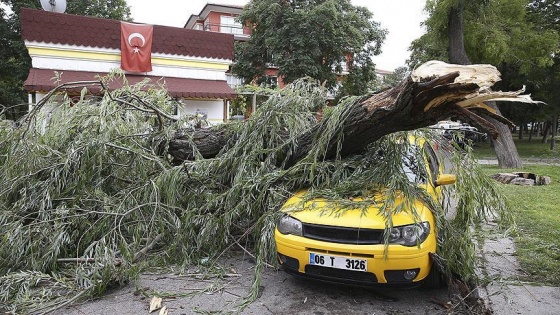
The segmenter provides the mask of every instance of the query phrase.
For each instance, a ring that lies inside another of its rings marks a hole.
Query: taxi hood
[[[333,200],[322,198],[310,198],[307,190],[303,190],[292,196],[282,207],[281,211],[288,214],[304,223],[337,226],[362,228],[377,229],[384,229],[386,225],[385,217],[382,211],[392,212],[392,216],[393,226],[398,226],[411,224],[422,221],[431,221],[432,213],[423,203],[418,200],[413,200],[406,203],[404,198],[395,198],[394,203],[383,210],[387,196],[381,193],[375,194],[370,197],[359,197]],[[415,220],[414,209],[418,216]]]

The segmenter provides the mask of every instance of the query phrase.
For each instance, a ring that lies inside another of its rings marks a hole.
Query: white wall
[[[189,100],[183,99],[182,101],[183,105],[178,107],[178,113],[180,116],[196,114],[196,113],[207,114],[207,120],[212,124],[216,124],[223,123],[224,119],[224,105],[223,100]]]

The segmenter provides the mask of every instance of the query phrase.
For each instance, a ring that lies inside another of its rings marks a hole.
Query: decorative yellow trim
[[[228,71],[229,67],[229,64],[207,62],[205,61],[198,61],[176,60],[168,58],[164,58],[152,57],[152,65],[178,66],[176,67],[195,68],[208,69]],[[120,62],[120,57],[119,60]]]
[[[29,54],[30,56],[45,57],[62,57],[70,59],[96,60],[105,61],[120,61],[120,55],[116,54],[100,52],[90,52],[74,51],[57,49],[45,48],[36,48],[28,47]]]
[[[85,51],[80,51],[51,48],[42,48],[28,47],[29,54],[32,56],[43,57],[49,57],[69,59],[76,59],[92,61],[101,61],[120,62],[120,53]],[[174,66],[178,67],[219,70],[227,71],[229,68],[229,63],[221,62],[204,61],[182,60],[168,58],[156,57],[152,56],[152,65]]]

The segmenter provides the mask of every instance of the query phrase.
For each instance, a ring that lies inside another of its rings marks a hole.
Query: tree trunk
[[[535,130],[535,122],[532,122],[531,125],[531,129],[529,131],[529,135],[528,142],[531,142],[533,133]]]
[[[347,119],[339,126],[343,140],[339,151],[338,142],[333,139],[322,158],[333,158],[337,153],[344,156],[363,152],[367,145],[390,133],[415,129],[429,126],[450,116],[456,116],[473,123],[487,130],[495,139],[500,134],[487,119],[492,119],[509,123],[506,119],[483,107],[479,106],[481,97],[486,100],[499,97],[516,98],[520,92],[494,92],[481,86],[488,87],[494,83],[499,74],[495,68],[483,65],[463,66],[450,65],[440,62],[432,62],[419,67],[413,74],[395,87],[364,98],[345,108]],[[216,156],[235,135],[226,125],[218,128],[187,130],[178,131],[169,142],[168,153],[178,161],[193,159],[197,149],[202,157],[209,158]],[[304,133],[295,141],[289,141],[285,148],[285,156],[290,157],[284,161],[284,167],[289,167],[305,157],[314,144],[314,140],[328,128],[330,116],[318,122],[312,129]]]
[[[449,59],[451,63],[463,65],[470,65],[471,62],[466,53],[464,46],[464,29],[463,20],[464,0],[460,0],[456,6],[451,7],[449,14],[448,28],[449,32]]]
[[[495,119],[489,118],[490,122],[498,132],[499,136],[495,141],[496,145],[494,146],[496,155],[498,160],[498,165],[502,168],[522,168],[523,164],[519,155],[511,134],[511,130],[509,126]],[[493,101],[494,106],[497,111],[498,115],[501,115],[497,107]]]
[[[464,0],[459,0],[457,4],[451,7],[449,13],[448,31],[449,41],[449,60],[453,63],[464,65],[471,64],[464,46],[464,31],[463,20]],[[503,168],[519,168],[523,166],[512,138],[511,131],[508,126],[495,119],[488,120],[492,125],[494,130],[498,130],[499,134],[499,138],[494,143],[494,147],[498,161],[499,166]],[[488,105],[496,110],[499,116],[499,111],[494,103]]]
[[[187,160],[194,160],[196,150],[203,157],[208,158],[216,156],[232,137],[232,135],[228,129],[223,128],[221,129],[208,129],[182,130],[176,132],[172,140],[169,141],[168,148],[168,152],[174,159],[176,163]]]
[[[493,141],[495,151],[498,161],[499,168],[522,168],[523,164],[520,158],[512,136],[510,127],[507,125],[491,117],[485,117],[497,131],[498,135]],[[501,115],[499,109],[494,102],[487,102],[486,104],[495,110],[498,115]]]
[[[558,126],[558,116],[559,115],[555,114],[553,116],[551,129],[552,127],[551,138],[550,149],[553,150],[555,149],[555,142],[557,134]]]
[[[551,125],[550,121],[546,121],[544,125],[542,135],[543,133],[543,139],[542,137],[541,143],[545,143],[547,142],[548,134],[549,134],[551,129]]]

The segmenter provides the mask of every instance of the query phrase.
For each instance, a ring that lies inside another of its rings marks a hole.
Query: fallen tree
[[[499,73],[494,67],[486,65],[459,66],[446,64],[442,62],[429,62],[416,69],[412,75],[395,87],[360,98],[352,103],[340,114],[344,116],[343,126],[339,132],[343,137],[342,144],[332,140],[323,157],[329,159],[338,153],[341,157],[363,152],[367,145],[392,132],[412,130],[432,125],[451,116],[456,116],[485,130],[495,139],[499,133],[488,119],[494,119],[512,126],[512,122],[497,114],[495,110],[485,105],[483,101],[502,100],[524,102],[532,102],[527,96],[521,96],[523,90],[515,92],[497,92],[490,89],[499,79]],[[180,161],[193,159],[196,152],[205,158],[211,158],[217,155],[220,151],[236,134],[220,129],[198,129],[187,132],[183,130],[178,131],[169,143],[169,153]],[[285,148],[287,159],[284,166],[292,166],[300,159],[307,155],[315,140],[329,128],[329,120],[323,120],[316,124],[309,130],[298,136],[293,145]]]
[[[314,110],[326,102],[324,90],[313,82],[299,81],[271,96],[249,120],[241,124],[229,124],[204,129],[195,116],[176,121],[170,114],[174,102],[162,89],[143,91],[141,85],[109,91],[100,99],[83,99],[75,105],[65,97],[58,101],[43,100],[19,125],[0,129],[0,240],[0,310],[29,312],[50,311],[77,299],[102,294],[106,289],[133,279],[146,264],[174,264],[198,267],[201,273],[213,270],[211,264],[235,244],[251,244],[246,250],[254,255],[257,263],[254,287],[249,299],[257,298],[260,270],[276,262],[272,235],[280,207],[293,191],[306,187],[336,198],[344,198],[367,187],[381,187],[391,180],[395,194],[402,191],[406,198],[414,198],[419,193],[396,166],[408,149],[394,132],[414,129],[429,125],[453,112],[484,127],[486,122],[475,113],[480,111],[502,120],[480,102],[500,98],[531,101],[517,92],[493,92],[488,88],[499,78],[496,70],[488,66],[455,67],[433,62],[421,68],[395,88],[364,97],[350,98],[327,110],[323,119],[318,122]],[[477,170],[476,162],[458,153],[453,160],[457,174],[457,217],[445,221],[446,211],[441,204],[433,206],[442,240],[438,253],[444,260],[446,274],[457,274],[465,280],[474,278],[474,255],[471,224],[497,214],[507,223],[506,207],[490,180]],[[96,81],[72,85],[104,84],[118,73]],[[46,123],[47,112],[41,106],[52,107],[50,122]],[[381,150],[387,154],[381,161],[376,153]],[[423,136],[438,139],[427,131]]]

